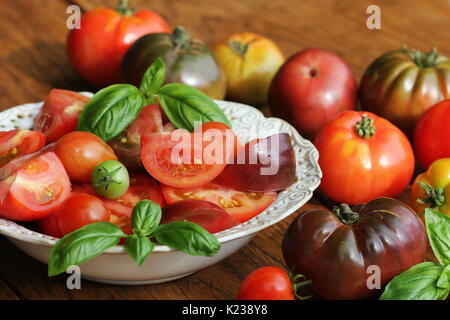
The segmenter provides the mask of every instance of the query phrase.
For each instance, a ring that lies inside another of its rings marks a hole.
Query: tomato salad
[[[51,91],[35,121],[34,130],[15,130],[1,133],[2,145],[0,149],[0,217],[16,221],[36,221],[37,231],[60,239],[51,253],[49,264],[49,276],[61,273],[66,265],[85,262],[112,246],[122,243],[139,266],[146,259],[156,244],[166,245],[190,254],[212,256],[219,250],[220,244],[211,234],[233,227],[254,217],[271,205],[279,191],[290,185],[295,179],[295,157],[289,134],[280,134],[242,144],[232,130],[230,122],[214,101],[198,90],[183,84],[174,83],[163,86],[165,65],[159,58],[147,71],[139,88],[128,84],[113,85],[101,90],[90,99],[71,91],[55,89]],[[87,242],[85,234],[97,235],[102,245]],[[69,251],[81,244],[85,246],[79,256]],[[265,176],[261,173],[275,164],[277,170]]]

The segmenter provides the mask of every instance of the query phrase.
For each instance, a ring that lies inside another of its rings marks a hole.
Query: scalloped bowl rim
[[[302,182],[298,179],[286,189],[278,193],[276,200],[265,210],[253,218],[232,228],[214,234],[221,244],[236,239],[256,233],[281,221],[293,213],[306,203],[312,196],[314,190],[319,186],[322,175],[321,169],[318,164],[318,153],[313,144],[309,141],[301,137],[299,133],[289,124],[284,120],[276,118],[265,118],[263,114],[255,108],[250,106],[233,102],[218,100],[214,100],[225,112],[228,107],[233,107],[245,110],[252,111],[256,117],[266,121],[279,121],[284,126],[289,129],[289,133],[294,145],[297,143],[309,150],[310,155],[309,159],[317,179],[312,183],[301,190],[306,193],[302,200],[291,206],[282,213],[269,220],[263,220],[262,223],[253,223],[259,221],[259,218],[268,214],[281,195],[288,196],[294,191],[296,185]],[[8,237],[35,244],[49,247],[53,247],[58,239],[29,229],[14,222],[0,218],[0,234]],[[2,124],[2,119],[7,119],[19,112],[34,112],[34,117],[44,102],[39,102],[35,103],[30,103],[12,107],[0,113],[0,131],[13,129]],[[116,246],[103,252],[107,254],[125,254],[123,246]],[[164,252],[177,251],[166,246],[158,245],[154,248],[154,252]],[[80,92],[88,96],[92,96],[91,92]],[[16,126],[22,129],[28,129],[30,127]],[[230,120],[233,124],[233,117],[231,114]],[[296,167],[298,172],[298,163]]]

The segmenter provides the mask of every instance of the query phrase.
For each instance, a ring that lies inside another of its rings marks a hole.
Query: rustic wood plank
[[[450,55],[450,33],[440,31],[448,29],[450,14],[448,0],[396,0],[363,0],[359,1],[343,0],[280,0],[274,1],[240,0],[182,0],[131,0],[136,7],[153,9],[166,18],[172,26],[185,25],[195,36],[211,45],[233,32],[249,30],[268,36],[279,44],[286,56],[306,47],[321,47],[335,51],[347,60],[356,76],[360,77],[366,66],[377,56],[385,51],[401,47],[405,43],[418,49],[425,50],[435,46],[444,54]],[[5,257],[0,264],[0,299],[14,298],[35,299],[233,299],[243,278],[254,269],[266,265],[283,265],[280,247],[283,234],[289,223],[294,219],[295,214],[280,223],[257,234],[248,246],[222,262],[184,279],[165,284],[133,287],[122,287],[98,284],[87,281],[82,281],[82,290],[67,290],[64,276],[49,279],[46,275],[46,266],[28,257],[3,238],[0,238],[0,254]],[[115,6],[117,0],[77,0],[73,1],[53,0],[7,0],[0,2],[0,48],[0,65],[2,69],[0,76],[0,110],[18,104],[41,100],[51,88],[56,87],[77,90],[88,90],[92,89],[75,75],[68,63],[65,52],[65,40],[67,32],[65,25],[67,5],[77,3],[84,9],[91,9],[99,5]],[[371,30],[366,29],[366,7],[371,4],[379,4],[382,11],[382,30]],[[313,201],[301,210],[318,206],[318,202]]]

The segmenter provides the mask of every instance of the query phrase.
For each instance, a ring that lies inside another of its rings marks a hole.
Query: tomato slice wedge
[[[73,91],[57,89],[52,89],[45,100],[44,104],[36,118],[33,129],[44,134],[45,134],[47,142],[54,142],[67,133],[76,130],[79,116],[86,103],[89,101],[89,98]]]
[[[197,224],[206,230],[211,233],[216,233],[230,228],[237,225],[238,223],[229,213],[219,206],[211,202],[200,200],[188,199],[190,200],[185,200],[177,201],[164,207],[161,223],[165,224],[177,221],[188,221]]]
[[[70,180],[61,162],[53,151],[40,154],[34,154],[24,158],[20,158],[10,163],[2,169],[0,175],[2,178],[0,182],[0,216],[7,219],[19,221],[30,221],[44,218],[56,210],[59,206],[70,194]]]
[[[239,222],[242,223],[252,218],[260,213],[270,206],[277,196],[277,192],[249,192],[241,191],[221,185],[215,182],[211,182],[196,188],[176,188],[165,185],[161,185],[162,192],[167,204],[170,204],[181,200],[190,199],[205,200],[213,203],[224,209]]]
[[[41,133],[35,131],[29,130],[15,129],[10,131],[0,132],[0,166],[2,166],[14,159],[15,159],[24,155],[30,154],[35,152],[42,148],[45,144],[45,135]]]
[[[228,161],[234,154],[237,142],[237,138],[228,127],[224,124],[216,122],[209,122],[204,124],[193,133],[178,129],[171,132],[167,132],[147,134],[142,135],[141,142],[142,146],[141,157],[142,163],[149,174],[161,183],[175,187],[195,187],[200,186],[215,179],[224,169]]]

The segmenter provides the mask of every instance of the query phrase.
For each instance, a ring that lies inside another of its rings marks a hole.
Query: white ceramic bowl
[[[244,246],[257,232],[270,226],[280,221],[296,211],[308,201],[319,184],[321,179],[321,172],[318,162],[318,153],[312,143],[302,138],[294,128],[286,122],[277,118],[265,118],[261,112],[250,106],[224,101],[216,101],[229,118],[237,135],[247,141],[258,137],[262,138],[277,133],[289,133],[293,141],[296,158],[296,169],[297,181],[284,191],[280,192],[273,204],[259,215],[244,223],[219,233],[215,234],[221,244],[221,250],[213,257],[205,257],[191,256],[164,246],[157,246],[154,251],[141,267],[137,267],[134,261],[126,254],[121,246],[114,247],[91,261],[81,265],[81,273],[84,278],[99,282],[124,285],[133,285],[165,282],[185,276],[214,264],[226,258]],[[47,263],[50,251],[57,239],[36,232],[10,221],[0,219],[0,233],[7,237],[11,242],[27,254],[42,262]],[[17,128],[28,129],[32,127],[34,119],[42,105],[42,102],[21,105],[4,111],[0,113],[0,132]]]

